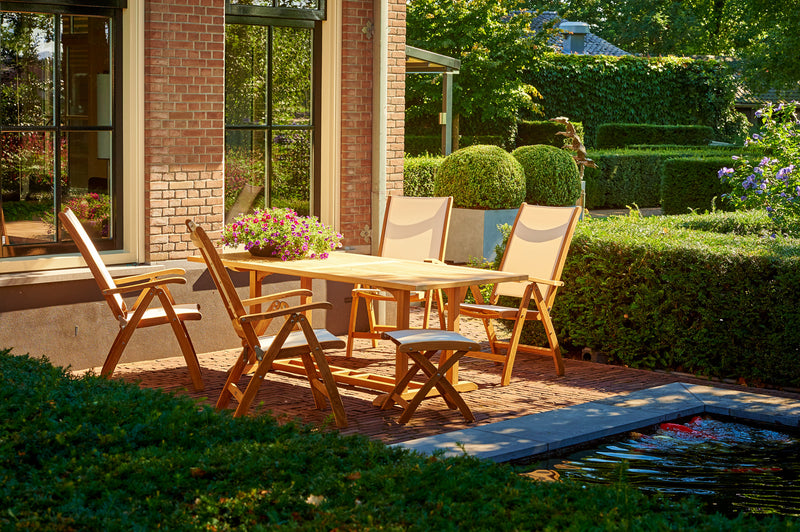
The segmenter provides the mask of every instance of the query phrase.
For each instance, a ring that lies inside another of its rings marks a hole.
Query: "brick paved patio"
[[[723,384],[671,374],[633,369],[568,358],[565,362],[566,374],[562,377],[556,377],[552,359],[531,355],[518,355],[511,383],[507,388],[499,386],[500,366],[488,361],[466,358],[461,361],[460,379],[476,382],[479,389],[463,394],[477,419],[476,424],[485,424],[587,402],[619,394],[674,382],[694,382],[800,399],[800,394],[788,392]],[[377,392],[339,385],[349,423],[343,434],[359,433],[389,443],[394,443],[468,427],[457,410],[448,410],[441,398],[426,399],[408,425],[398,425],[399,409],[383,411],[372,404]],[[224,383],[226,372],[238,355],[239,349],[199,354],[205,387],[203,392],[196,393],[191,390],[189,377],[182,357],[119,365],[114,376],[138,383],[143,387],[165,389],[214,403]],[[321,424],[329,420],[328,426],[335,431],[330,410],[321,411],[315,410],[308,382],[301,376],[271,373],[264,382],[254,403],[256,413],[270,411],[278,417],[288,419],[296,418],[308,423]],[[370,372],[394,375],[394,351],[390,342],[379,342],[379,348],[371,348],[368,340],[357,342],[353,359],[346,359],[344,350],[327,352],[330,364],[357,369],[368,368]],[[479,321],[464,319],[462,323],[462,334],[477,339],[486,339]]]

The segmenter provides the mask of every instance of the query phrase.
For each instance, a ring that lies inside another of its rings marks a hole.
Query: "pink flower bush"
[[[262,247],[275,247],[274,255],[285,261],[306,258],[314,258],[323,259],[328,257],[329,252],[341,247],[342,235],[321,223],[315,216],[299,216],[294,210],[286,208],[270,208],[239,216],[223,229],[222,239],[225,246],[232,247],[243,245],[246,250]]]

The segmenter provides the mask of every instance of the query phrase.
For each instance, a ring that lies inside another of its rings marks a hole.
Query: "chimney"
[[[559,25],[559,29],[565,32],[563,49],[566,54],[574,53],[581,54],[585,53],[585,37],[588,32],[589,34],[589,24],[582,22],[568,22],[564,21]]]

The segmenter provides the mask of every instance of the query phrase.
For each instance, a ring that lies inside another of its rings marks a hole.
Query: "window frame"
[[[249,6],[235,5],[226,0],[226,8],[225,25],[245,25],[275,27],[295,27],[311,29],[312,76],[311,87],[311,126],[307,127],[278,126],[273,124],[266,124],[262,126],[230,125],[225,121],[225,134],[229,131],[260,130],[265,132],[272,157],[272,145],[271,136],[274,131],[298,129],[311,132],[312,138],[310,160],[311,169],[309,199],[309,210],[311,215],[321,217],[322,206],[321,185],[322,176],[321,165],[322,141],[321,137],[322,95],[322,23],[326,18],[326,0],[319,0],[322,10],[308,10],[259,6]],[[267,185],[272,180],[268,174]]]

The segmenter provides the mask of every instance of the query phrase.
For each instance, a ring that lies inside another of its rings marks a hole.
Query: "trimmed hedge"
[[[404,150],[405,154],[414,156],[433,155],[439,155],[442,153],[441,144],[441,135],[406,135],[404,138]]]
[[[596,163],[597,168],[585,168],[584,179],[586,183],[586,209],[619,208],[635,204],[641,207],[655,207],[660,205],[660,192],[661,170],[665,153],[659,152],[620,150],[621,151],[589,152],[589,157]],[[673,151],[670,155],[675,156]]]
[[[404,150],[405,154],[415,156],[420,156],[424,155],[437,156],[442,153],[441,142],[442,138],[441,135],[406,135]],[[498,135],[485,135],[477,136],[463,135],[459,137],[459,148],[475,145],[494,145],[506,148],[506,139]]]
[[[633,216],[587,219],[578,225],[563,273],[564,288],[560,291],[552,315],[562,343],[593,348],[606,353],[614,362],[637,368],[663,368],[722,378],[742,379],[751,384],[765,383],[778,386],[800,386],[800,307],[796,293],[800,282],[800,238],[770,238],[771,224],[767,216],[756,211],[697,215],[642,217]]]
[[[794,520],[787,517],[741,515],[735,518],[709,513],[693,501],[673,502],[644,494],[627,484],[591,485],[569,481],[540,483],[518,475],[511,466],[464,456],[449,457],[420,455],[359,436],[342,436],[335,431],[290,422],[281,424],[269,415],[233,419],[229,412],[218,413],[192,399],[96,376],[74,377],[42,360],[0,349],[0,508],[1,530],[444,530],[526,530],[534,526],[550,530],[790,530]]]
[[[403,192],[405,196],[426,197],[430,197],[434,196],[434,180],[435,174],[445,157],[425,156],[415,157],[407,156],[404,159],[404,171]]]
[[[664,162],[669,159],[692,158],[696,160],[724,158],[729,151],[727,147],[720,149],[713,147],[700,147],[692,149],[679,149],[669,148],[661,150],[639,150],[625,149],[594,151],[589,152],[589,157],[597,163],[597,168],[586,168],[584,175],[586,183],[586,205],[587,209],[622,208],[636,204],[640,207],[655,207],[661,205],[663,199],[661,187]],[[731,164],[728,156],[727,163]]]
[[[599,149],[619,148],[634,144],[643,144],[656,145],[660,144],[671,145],[707,146],[713,138],[713,129],[707,126],[691,125],[664,125],[621,123],[607,123],[599,126],[597,132],[594,146]]]
[[[718,175],[719,169],[731,163],[730,157],[707,159],[692,158],[674,159],[667,159],[664,163],[662,170],[661,189],[661,207],[663,214],[687,214],[689,210],[712,211],[716,209],[725,210],[735,210],[722,196],[732,191],[730,184],[722,183]]]
[[[557,133],[566,131],[566,125],[557,122],[547,121],[520,120],[517,125],[518,126],[515,144],[517,147],[542,144],[554,146],[560,148],[568,141],[566,137],[561,135],[557,135]],[[579,122],[570,122],[575,128],[577,133],[582,141],[584,137],[583,124]]]
[[[524,201],[526,189],[525,176],[521,164],[509,153],[500,147],[492,145],[475,145],[457,150],[446,157],[435,174],[434,183],[434,195],[439,196],[453,196],[453,206],[463,208],[490,209],[500,209],[517,208]]]

